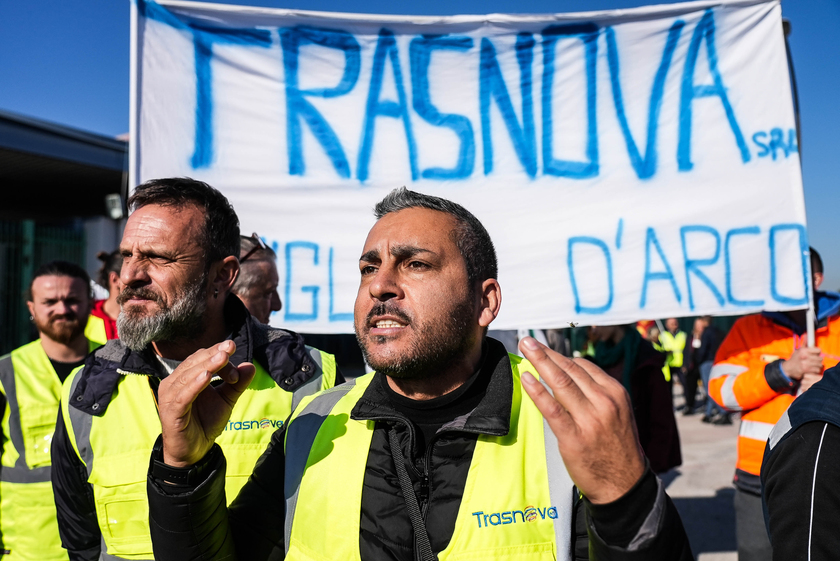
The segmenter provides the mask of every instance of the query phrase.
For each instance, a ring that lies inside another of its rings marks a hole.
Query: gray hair
[[[467,273],[471,286],[490,278],[497,278],[498,272],[497,258],[494,246],[488,232],[477,218],[462,206],[449,200],[412,191],[402,187],[392,191],[374,207],[374,214],[377,220],[390,213],[413,208],[422,208],[442,212],[451,216],[457,221],[458,225],[451,235],[452,240],[456,245],[465,261]]]
[[[260,248],[253,236],[240,236],[240,248],[239,257],[248,256],[244,262],[240,262],[240,271],[232,290],[235,294],[245,296],[250,296],[250,292],[261,279],[261,276],[256,268],[250,265],[260,262],[276,263],[276,253],[269,247],[263,244]]]

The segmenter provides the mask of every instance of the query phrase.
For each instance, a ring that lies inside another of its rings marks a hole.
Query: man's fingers
[[[520,348],[527,359],[533,364],[541,378],[545,381],[555,394],[555,398],[567,409],[575,402],[586,401],[594,383],[587,371],[574,361],[551,350],[532,338],[526,337],[520,343]]]
[[[256,370],[255,366],[251,363],[241,363],[238,367],[229,366],[236,371],[236,381],[222,384],[215,389],[219,394],[232,408],[238,399],[247,388],[251,382],[255,374]]]
[[[557,401],[541,383],[529,372],[524,372],[521,376],[524,388],[541,413],[548,421],[554,431],[563,430],[573,427],[574,423],[569,414]]]

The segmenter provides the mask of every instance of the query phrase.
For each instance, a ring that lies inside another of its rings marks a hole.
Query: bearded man
[[[285,430],[277,431],[251,478],[227,510],[224,491],[225,452],[204,436],[224,427],[226,410],[213,407],[213,401],[235,401],[254,370],[216,346],[196,352],[160,387],[161,438],[153,451],[148,488],[154,547],[159,559],[321,560],[426,561],[465,559],[540,559],[687,560],[693,558],[678,513],[645,460],[636,435],[629,396],[620,383],[586,360],[570,360],[527,337],[520,345],[527,362],[485,335],[501,306],[495,251],[487,231],[471,213],[448,200],[396,189],[375,207],[376,223],[369,233],[359,261],[361,280],[354,311],[356,335],[368,363],[377,371],[303,401]],[[226,383],[208,388],[211,371],[219,374]]]
[[[50,441],[53,436],[61,391],[61,384],[98,344],[87,340],[84,333],[91,307],[90,279],[87,273],[77,265],[62,261],[53,261],[42,266],[35,272],[29,290],[27,305],[40,338],[0,358],[0,402],[2,408],[2,466],[0,470],[0,527],[4,560],[67,560],[67,554],[61,547],[56,519],[56,511],[50,481]]]
[[[52,453],[56,467],[52,478],[62,544],[74,560],[117,559],[153,559],[145,487],[148,453],[160,431],[157,398],[160,382],[197,350],[209,347],[225,350],[239,362],[252,362],[250,385],[245,386],[234,409],[231,403],[207,403],[224,410],[230,418],[212,435],[232,460],[224,484],[232,497],[242,487],[275,429],[282,426],[296,404],[305,396],[333,386],[339,376],[333,356],[305,346],[300,334],[268,327],[252,317],[231,290],[239,272],[239,219],[223,194],[204,183],[187,178],[153,180],[137,187],[127,203],[133,212],[127,222],[120,248],[123,258],[118,329],[120,336],[90,356],[84,367],[65,381]]]

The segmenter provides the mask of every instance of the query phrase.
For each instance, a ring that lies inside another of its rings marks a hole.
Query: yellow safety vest
[[[0,388],[7,401],[2,420],[2,466],[0,470],[0,528],[4,549],[11,551],[10,555],[3,557],[4,561],[67,560],[68,556],[60,541],[51,482],[50,446],[55,429],[61,391],[61,382],[44,350],[39,339],[15,350],[0,359]],[[100,345],[90,341],[91,352]]]
[[[660,340],[663,350],[669,353],[666,363],[667,366],[674,368],[682,368],[684,360],[684,351],[687,339],[686,333],[682,331],[677,331],[676,337],[666,330],[660,334]]]
[[[480,435],[476,443],[452,537],[446,548],[437,554],[440,561],[509,559],[550,560],[571,558],[571,521],[575,489],[560,456],[556,439],[531,399],[523,395],[520,380],[520,370],[536,371],[528,362],[510,354],[513,377],[513,394],[510,432],[502,437]],[[286,561],[360,560],[359,531],[364,474],[375,422],[352,420],[349,414],[372,380],[372,373],[348,383],[305,400],[297,410],[287,430],[286,443]],[[324,481],[334,480],[336,472],[341,474],[340,485],[325,485]]]
[[[95,342],[103,346],[108,340],[106,332],[104,319],[103,319],[92,314],[89,315],[87,324],[84,332],[87,339]]]
[[[88,482],[92,485],[97,518],[104,544],[100,559],[152,560],[153,552],[148,522],[149,516],[146,489],[146,478],[151,450],[161,430],[154,395],[147,375],[125,372],[103,416],[91,416],[67,404],[79,378],[78,371],[64,385],[62,392],[62,411],[72,446],[88,470]],[[231,418],[223,432],[216,440],[225,452],[227,463],[225,491],[228,502],[233,500],[252,472],[257,460],[265,450],[275,430],[282,427],[292,410],[293,403],[302,400],[304,396],[281,389],[259,364],[255,364],[257,371],[254,379],[235,405]],[[311,380],[319,383],[307,384],[297,391],[309,394],[334,386],[336,371],[334,356],[309,348],[310,355],[322,369]]]

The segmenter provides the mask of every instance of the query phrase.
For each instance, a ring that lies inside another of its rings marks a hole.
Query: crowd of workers
[[[686,397],[682,415],[695,415],[698,388],[706,395],[702,421],[721,426],[740,413],[735,505],[739,560],[831,559],[836,549],[830,514],[840,502],[833,478],[840,441],[840,382],[823,372],[840,361],[840,295],[819,291],[823,267],[817,252],[811,250],[816,322],[816,346],[807,347],[805,312],[765,313],[739,318],[724,338],[709,317],[696,318],[690,335],[671,317],[663,325],[595,326],[575,359],[567,338],[549,332],[549,347],[526,335],[518,341],[519,357],[486,333],[501,306],[495,251],[487,231],[468,210],[450,201],[399,188],[375,206],[376,222],[360,252],[360,286],[354,310],[356,337],[372,373],[345,382],[332,355],[306,345],[301,334],[268,326],[271,313],[281,309],[275,253],[255,234],[242,237],[234,209],[223,195],[205,183],[183,178],[153,180],[137,187],[128,202],[131,213],[118,250],[103,254],[98,282],[110,295],[94,303],[87,271],[61,260],[42,265],[34,274],[26,302],[40,338],[0,358],[0,389],[3,398],[0,514],[3,553],[9,560],[228,559],[621,559],[693,559],[681,518],[657,476],[682,463],[672,389],[677,379]]]

